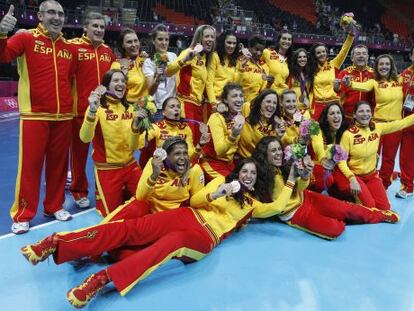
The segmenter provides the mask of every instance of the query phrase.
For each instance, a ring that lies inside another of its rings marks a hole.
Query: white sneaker
[[[413,197],[413,193],[411,192],[406,192],[405,190],[401,189],[394,195],[398,198],[405,199],[411,197]]]
[[[71,219],[72,219],[72,215],[67,211],[63,209],[59,210],[52,215],[44,213],[45,216],[48,217],[54,217],[57,219],[55,220],[63,221],[67,221]]]
[[[29,231],[29,222],[14,222],[11,227],[11,231],[15,234],[21,234],[25,233]]]
[[[82,209],[84,208],[88,208],[90,205],[90,201],[87,197],[83,197],[78,200],[75,200],[75,202],[78,207]]]

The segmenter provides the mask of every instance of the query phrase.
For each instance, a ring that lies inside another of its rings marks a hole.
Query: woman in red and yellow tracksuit
[[[226,31],[218,37],[216,51],[212,53],[212,57],[207,69],[207,84],[206,89],[209,103],[210,103],[214,109],[221,96],[222,90],[226,84],[237,80],[238,49],[238,40],[233,31]]]
[[[195,144],[194,145],[192,132],[188,122],[182,120],[181,115],[181,104],[177,97],[170,97],[165,99],[162,106],[163,120],[157,122],[152,124],[152,128],[148,129],[148,132],[142,132],[138,129],[134,128],[135,121],[132,127],[132,132],[130,145],[135,149],[140,149],[140,163],[141,167],[144,167],[156,148],[161,147],[168,138],[175,136],[180,136],[185,140],[188,146],[188,152],[191,159],[195,161],[198,160],[202,147],[206,144],[209,139],[208,133],[203,133],[200,138],[200,141]]]
[[[325,170],[331,171],[335,168],[335,163],[325,157],[328,145],[340,144],[341,139],[344,132],[348,127],[348,125],[345,119],[345,113],[341,105],[336,102],[328,104],[323,110],[319,118],[319,124],[320,130],[319,134],[311,137],[311,143],[308,147],[308,152],[315,164],[312,174],[312,181],[309,189],[316,192],[322,192],[325,190],[331,190],[331,187],[334,183],[334,179],[332,174],[326,174]]]
[[[354,116],[355,124],[345,131],[341,139],[341,145],[348,153],[348,161],[339,161],[338,166],[339,170],[334,170],[334,180],[339,191],[346,194],[354,196],[357,201],[368,207],[373,207],[384,210],[390,209],[390,204],[383,183],[376,170],[377,158],[377,152],[381,137],[386,134],[395,132],[414,124],[414,114],[406,118],[389,122],[372,122],[372,113],[369,103],[365,102],[358,102],[355,108]]]
[[[127,77],[127,87],[126,100],[130,103],[136,103],[140,97],[148,95],[148,88],[145,76],[142,67],[146,57],[140,56],[140,42],[136,33],[133,29],[127,28],[121,31],[119,40],[118,49],[120,51],[123,58],[119,59],[112,63],[111,69],[121,69]]]
[[[238,155],[244,158],[250,157],[260,139],[266,136],[280,134],[279,129],[280,125],[275,120],[275,116],[280,117],[280,107],[276,91],[272,89],[266,89],[259,94],[251,103],[246,103],[243,107],[243,113],[246,119],[246,122],[243,127],[238,146]]]
[[[286,82],[287,88],[295,91],[297,99],[297,105],[300,110],[309,110],[309,106],[312,101],[310,89],[310,83],[307,51],[303,48],[298,48],[292,55],[291,59],[288,64],[289,66],[289,75]]]
[[[101,97],[100,91],[93,91],[89,99],[90,105],[86,111],[85,118],[80,131],[80,137],[83,142],[93,142],[93,151],[92,155],[95,165],[95,177],[98,193],[96,200],[97,202],[97,211],[104,217],[124,202],[123,191],[125,187],[130,193],[134,194],[141,174],[141,170],[133,154],[133,149],[129,146],[130,138],[130,130],[134,115],[133,106],[127,104],[125,99],[126,83],[126,78],[122,71],[118,69],[113,69],[104,74],[102,85],[106,87],[108,91]]]
[[[272,85],[272,89],[276,90],[277,94],[280,95],[284,89],[288,88],[287,79],[289,75],[289,71],[288,62],[291,56],[292,52],[292,34],[287,30],[282,30],[277,37],[276,44],[275,48],[266,48],[263,52],[262,58],[263,58],[269,69],[269,74],[273,76],[275,80]]]
[[[123,246],[144,246],[141,250],[133,255],[112,265],[105,269],[88,277],[83,284],[70,290],[67,295],[69,302],[76,307],[84,307],[108,282],[113,282],[117,290],[123,295],[127,294],[135,285],[164,263],[175,257],[187,262],[200,260],[213,250],[222,240],[226,238],[235,230],[245,225],[251,217],[266,218],[278,213],[280,206],[285,206],[292,192],[292,187],[289,183],[284,187],[276,201],[271,203],[261,203],[256,199],[262,199],[264,186],[267,182],[257,175],[257,166],[255,161],[251,159],[243,159],[230,176],[217,178],[191,197],[191,207],[181,208],[146,216],[141,218],[106,223],[67,233],[58,233],[46,238],[39,242],[22,248],[22,253],[32,264],[36,264],[52,255],[57,264],[83,257],[94,255]]]
[[[143,171],[136,190],[135,196],[124,204],[118,207],[104,218],[101,223],[142,217],[150,213],[155,213],[174,209],[188,205],[191,196],[198,192],[204,185],[204,175],[202,170],[198,164],[191,165],[189,157],[187,142],[180,136],[172,136],[164,141],[162,147],[167,154],[167,158],[163,159],[156,155],[148,161]],[[129,247],[125,248],[119,248],[110,252],[111,257],[116,260],[120,260],[134,253],[143,247]]]
[[[360,82],[350,81],[349,77],[342,80],[352,89],[366,92],[373,91],[374,93],[376,104],[372,119],[378,124],[391,122],[402,118],[403,92],[403,78],[398,76],[394,61],[392,56],[384,54],[377,57],[374,64],[375,75],[375,79],[371,79],[365,82]],[[379,171],[379,175],[386,190],[392,182],[392,175],[394,167],[395,159],[401,141],[402,131],[394,131],[381,137],[378,153],[382,156],[381,163],[381,167]]]
[[[208,124],[211,135],[211,139],[202,149],[203,155],[200,160],[200,164],[204,171],[207,181],[220,176],[227,176],[234,168],[233,158],[237,150],[241,132],[244,125],[244,118],[241,114],[244,101],[242,89],[240,85],[233,83],[229,83],[224,88],[222,94],[222,105],[226,107],[226,112],[216,112],[211,115],[209,119]]]
[[[177,77],[177,96],[183,105],[184,117],[190,119],[205,123],[207,121],[210,107],[203,105],[207,82],[207,68],[211,62],[212,54],[215,48],[215,39],[216,33],[213,27],[209,25],[201,25],[196,30],[189,48],[182,51],[176,60],[172,63],[168,65],[166,73],[168,77],[178,72]],[[190,126],[193,132],[195,142],[199,140],[201,134],[195,123],[191,123]]]
[[[242,54],[237,65],[237,77],[236,82],[242,86],[246,103],[250,102],[262,91],[267,88],[270,88],[274,81],[274,77],[269,74],[269,67],[261,56],[265,47],[266,42],[263,36],[258,35],[254,35],[248,39],[248,49],[242,49]]]
[[[269,200],[279,200],[279,196],[284,195],[285,188],[289,185],[293,190],[285,206],[278,205],[279,212],[277,215],[280,220],[291,226],[326,239],[333,239],[339,236],[345,229],[346,222],[372,224],[382,222],[389,222],[394,223],[399,220],[399,216],[394,212],[368,208],[364,206],[340,200],[314,192],[306,190],[313,167],[313,164],[308,155],[303,160],[303,168],[300,174],[295,164],[283,163],[284,155],[280,141],[275,137],[268,136],[262,139],[258,144],[253,156],[256,161],[261,164],[259,168],[259,175],[269,176],[273,178],[266,186],[266,190],[269,195]],[[270,178],[264,177],[265,181]]]
[[[341,48],[341,49],[335,58],[331,60],[327,60],[328,52],[327,48],[323,43],[318,43],[312,46],[310,53],[308,62],[309,64],[310,88],[312,99],[310,110],[313,119],[317,120],[325,105],[333,101],[338,101],[339,98],[334,89],[334,81],[352,45],[354,37],[352,33],[349,33]]]
[[[290,89],[285,89],[282,93],[280,97],[281,103],[281,111],[282,119],[284,123],[286,128],[286,132],[282,138],[282,143],[284,147],[290,144],[298,143],[299,139],[299,126],[301,122],[305,120],[310,119],[309,110],[299,110],[297,107],[297,99],[295,91]]]

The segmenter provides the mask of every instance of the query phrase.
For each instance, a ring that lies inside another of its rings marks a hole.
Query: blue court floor
[[[389,193],[393,208],[400,213],[401,222],[397,224],[357,225],[348,226],[346,232],[335,241],[326,241],[279,223],[268,221],[253,221],[243,230],[232,235],[203,260],[194,264],[184,265],[178,261],[171,261],[142,281],[123,298],[110,286],[103,291],[84,309],[91,310],[193,310],[207,311],[272,310],[283,311],[350,310],[363,311],[386,310],[399,311],[414,310],[414,217],[414,199],[400,200],[393,197],[399,185],[397,180],[390,188]],[[18,251],[22,246],[36,241],[56,231],[65,231],[95,224],[101,219],[93,210],[82,211],[76,215],[72,221],[64,223],[54,221],[46,224],[38,214],[36,221],[41,224],[33,227],[28,234],[17,236],[8,234],[11,221],[8,213],[13,200],[17,164],[18,120],[0,122],[0,252],[1,256],[0,273],[2,281],[0,287],[0,310],[74,310],[66,301],[65,295],[70,288],[79,284],[90,274],[102,269],[103,265],[90,264],[78,267],[67,264],[56,266],[51,259],[34,267],[29,264]],[[68,196],[66,206],[74,212],[79,211]]]

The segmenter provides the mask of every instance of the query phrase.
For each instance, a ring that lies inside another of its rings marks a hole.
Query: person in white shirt
[[[149,93],[153,98],[158,110],[157,114],[153,117],[154,121],[159,121],[162,117],[162,104],[166,98],[174,97],[176,93],[176,77],[175,75],[168,77],[166,75],[166,68],[168,64],[174,61],[178,56],[174,53],[167,51],[169,46],[169,35],[167,27],[165,25],[159,24],[153,30],[151,35],[152,43],[150,54],[150,57],[145,60],[142,68],[147,81]]]

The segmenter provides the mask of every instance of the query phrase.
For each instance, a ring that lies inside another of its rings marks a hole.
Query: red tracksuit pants
[[[324,238],[331,239],[338,237],[345,229],[345,223],[374,224],[384,221],[386,218],[380,210],[367,208],[361,205],[335,199],[335,198],[307,190],[304,190],[304,202],[295,213],[292,219],[287,222],[291,226],[299,228],[316,235]]]
[[[70,166],[72,177],[72,181],[70,187],[70,191],[72,195],[75,200],[88,196],[88,182],[85,170],[88,156],[89,147],[90,143],[84,143],[80,140],[79,133],[83,122],[83,118],[75,117],[72,122],[72,132],[70,154]]]
[[[58,242],[54,257],[55,263],[58,264],[87,256],[94,256],[124,246],[135,246],[146,245],[146,247],[123,260],[118,262],[107,268],[108,274],[119,292],[124,295],[138,282],[146,277],[162,264],[173,258],[177,258],[187,261],[193,261],[200,260],[214,248],[214,243],[205,229],[197,220],[190,208],[181,208],[173,210],[149,215],[144,217],[89,227],[75,232],[58,234]]]
[[[68,160],[68,155],[71,133],[72,120],[58,121],[24,120],[20,120],[20,126],[19,149],[19,159],[15,195],[15,200],[11,209],[10,214],[14,222],[26,222],[31,220],[36,214],[39,201],[41,179],[43,164],[45,163],[46,192],[43,204],[44,206],[44,213],[51,214],[61,209],[65,199],[65,185],[67,176]]]
[[[403,189],[407,192],[413,192],[414,183],[414,163],[413,158],[414,146],[414,125],[402,130],[402,137],[400,149],[400,156],[399,161],[401,173],[401,182]]]
[[[99,213],[104,217],[121,205],[133,195],[135,194],[142,171],[136,161],[125,167],[114,169],[104,170],[95,168],[95,177],[98,193],[96,197],[96,207]],[[130,193],[129,197],[125,198],[125,189]]]
[[[394,169],[395,159],[401,141],[402,135],[402,131],[398,131],[393,133],[387,134],[382,136],[379,147],[378,152],[382,156],[381,161],[381,167],[379,171],[379,176],[382,180],[383,184],[386,190],[392,183],[392,174]]]
[[[377,171],[368,175],[362,176],[356,176],[357,179],[361,187],[361,191],[357,198],[359,202],[365,206],[369,207],[373,207],[384,210],[389,210],[391,206],[387,196],[385,188],[384,188],[382,179],[378,176]],[[346,196],[351,196],[350,187],[350,183],[348,179],[342,173],[339,169],[335,169],[334,174],[335,186],[339,192]]]
[[[327,190],[334,184],[334,180],[333,176],[331,172],[326,172],[322,165],[319,164],[315,164],[312,174],[312,183],[310,186],[310,190],[321,193],[325,190]]]

